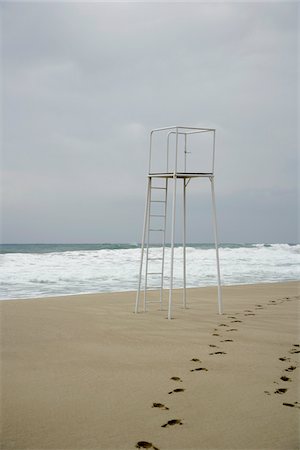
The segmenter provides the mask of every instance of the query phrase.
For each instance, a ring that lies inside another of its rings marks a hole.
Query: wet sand
[[[2,449],[85,449],[122,450],[144,448],[164,450],[266,449],[298,449],[300,407],[299,384],[299,313],[300,285],[295,282],[223,287],[225,315],[217,315],[216,287],[188,289],[188,310],[181,309],[181,293],[175,290],[174,303],[174,320],[166,321],[167,311],[159,311],[157,305],[151,304],[147,313],[134,314],[135,293],[93,294],[42,299],[1,301],[1,401]]]

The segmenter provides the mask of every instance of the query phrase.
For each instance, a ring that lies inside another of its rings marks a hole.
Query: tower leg
[[[183,308],[186,308],[186,180],[187,179],[183,178]]]
[[[135,312],[136,313],[138,313],[139,302],[141,286],[142,271],[143,265],[144,249],[146,232],[148,219],[149,211],[150,190],[150,178],[148,178],[148,182],[146,198],[144,217],[143,236],[142,234],[141,253],[140,264],[139,277],[138,288],[136,297]]]
[[[163,303],[163,297],[164,277],[164,271],[165,253],[166,237],[167,217],[168,194],[168,178],[166,178],[165,181],[165,198],[164,219],[164,223],[163,230],[164,228],[163,239],[162,262],[161,284],[160,293],[160,308],[162,311]]]
[[[171,318],[172,304],[172,297],[173,283],[174,261],[174,248],[175,230],[176,208],[176,194],[177,178],[174,174],[173,181],[174,186],[173,191],[173,199],[172,214],[172,218],[171,239],[171,257],[170,278],[170,284],[169,295],[168,316],[169,321],[172,317]]]
[[[148,205],[146,215],[146,231],[147,235],[146,250],[146,261],[145,274],[144,295],[144,312],[148,311],[147,310],[147,291],[148,271],[149,251],[149,244],[150,236],[149,232],[150,212],[151,198],[152,178],[150,177],[147,179],[149,180],[149,184]]]
[[[214,184],[214,178],[210,176],[211,187],[212,205],[213,227],[215,244],[216,254],[217,267],[218,287],[218,306],[219,314],[223,314],[222,296],[221,285],[220,268],[219,259],[218,238],[217,226],[216,207],[215,197]]]

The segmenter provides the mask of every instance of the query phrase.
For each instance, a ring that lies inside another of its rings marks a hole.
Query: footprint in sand
[[[242,321],[237,319],[238,320],[232,320],[231,323],[242,323]]]
[[[274,393],[279,394],[283,394],[287,392],[287,388],[279,388],[275,391],[274,392]]]
[[[279,360],[282,361],[290,361],[290,358],[284,357],[280,357]]]
[[[228,331],[226,332],[238,331],[238,330],[233,328],[225,331]]]
[[[217,333],[213,333],[212,336],[221,336]],[[228,331],[228,330],[227,329],[227,331]]]
[[[228,316],[229,319],[238,319],[234,316]]]
[[[218,348],[218,346],[214,344],[209,344],[209,348],[210,347]]]
[[[136,445],[135,447],[138,449],[148,449],[159,450],[158,448],[151,443],[146,441],[139,441]]]
[[[292,349],[288,352],[291,354],[296,354],[300,353],[300,350],[295,348],[296,349]]]
[[[297,367],[295,366],[291,366],[286,369],[285,370],[285,371],[290,372],[294,371]]]
[[[208,369],[203,367],[199,367],[199,368],[192,369],[190,370],[191,372],[198,371],[208,371]]]
[[[284,376],[282,376],[279,378],[283,381],[291,381],[291,379],[290,378],[283,375]]]
[[[191,361],[194,362],[201,362],[200,359],[196,358],[192,358]]]
[[[152,406],[152,408],[159,408],[164,410],[168,410],[170,409],[163,404],[159,403],[153,403]]]
[[[173,390],[168,393],[169,394],[171,394],[185,391],[185,389],[181,388],[177,388]]]
[[[209,353],[209,355],[222,355],[227,353],[223,351],[215,351],[217,352]]]
[[[163,425],[160,426],[163,427],[165,427],[163,428],[170,426],[179,425],[183,425],[182,421],[178,419],[172,419],[170,420],[166,423]]]
[[[299,409],[300,409],[300,405],[297,401],[293,403],[285,403],[284,401],[283,405],[286,406],[291,407],[295,407]]]
[[[221,326],[228,327],[229,325],[223,323],[218,325],[220,328]]]
[[[231,339],[224,339],[226,340],[222,340],[221,342],[235,342]]]
[[[174,376],[170,378],[171,380],[179,382],[182,382],[182,379],[180,377]]]
[[[255,316],[255,313],[245,313],[244,316]]]

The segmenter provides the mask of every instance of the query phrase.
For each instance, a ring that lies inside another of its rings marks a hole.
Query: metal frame
[[[175,242],[176,208],[177,180],[182,178],[183,182],[183,307],[186,308],[186,189],[188,184],[192,178],[209,178],[211,187],[212,211],[213,230],[215,245],[217,269],[218,293],[218,310],[219,314],[223,314],[221,282],[217,222],[214,182],[215,154],[216,130],[212,128],[205,128],[176,126],[153,129],[150,134],[149,162],[148,171],[148,181],[144,219],[143,233],[141,247],[141,255],[138,286],[135,308],[135,313],[139,312],[139,305],[145,246],[146,239],[146,258],[144,284],[144,311],[147,311],[147,292],[149,252],[149,247],[150,231],[163,231],[162,254],[162,267],[161,272],[155,274],[161,274],[160,293],[160,307],[162,310],[163,293],[165,251],[166,239],[168,184],[169,179],[173,179],[172,219],[171,232],[171,258],[170,279],[168,309],[168,319],[172,319],[172,303],[174,268],[174,252]],[[199,173],[201,172],[192,173],[186,171],[186,165],[188,138],[188,134],[208,132],[213,133],[212,156],[212,172]],[[152,141],[153,133],[170,130],[167,134],[166,151],[166,172],[151,172],[152,152]],[[151,191],[154,189],[165,189],[165,200],[157,201],[165,204],[164,211],[164,215],[159,215],[164,218],[164,222],[163,229],[155,230],[150,228],[151,217],[156,215],[151,215]],[[184,135],[184,172],[177,172],[178,156],[178,135]],[[169,172],[169,163],[170,137],[173,133],[175,136],[175,153],[174,170]],[[161,178],[165,179],[165,187],[158,188],[152,185],[152,181],[156,178]]]

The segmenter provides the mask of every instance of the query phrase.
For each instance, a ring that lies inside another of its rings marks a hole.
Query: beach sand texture
[[[165,450],[232,449],[298,449],[300,408],[299,385],[299,283],[291,282],[268,284],[223,287],[225,315],[217,315],[216,287],[188,289],[188,310],[181,309],[181,291],[174,291],[174,321],[166,320],[167,310],[159,311],[157,305],[151,304],[147,313],[134,314],[135,292],[94,294],[31,300],[1,301],[1,333],[2,341],[1,372],[2,449],[103,449],[107,450],[145,448]]]

